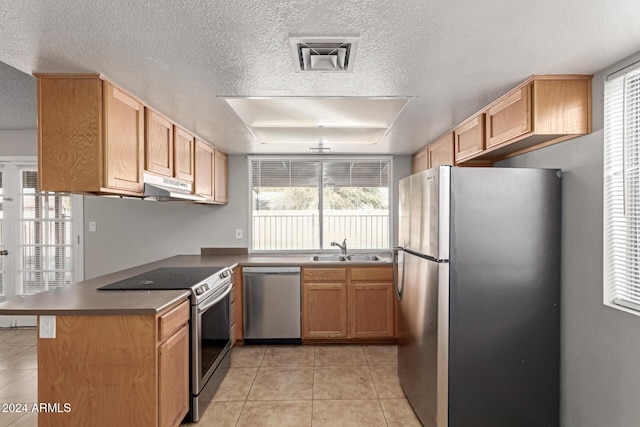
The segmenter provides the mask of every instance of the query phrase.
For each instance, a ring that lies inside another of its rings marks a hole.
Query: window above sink
[[[391,156],[354,157],[329,156],[250,156],[251,232],[251,252],[309,252],[331,250],[330,242],[347,240],[349,249],[368,251],[389,251],[391,238]],[[333,254],[327,254],[331,258],[314,260],[316,262],[338,262],[348,260],[335,258]],[[376,261],[361,257],[360,261]]]

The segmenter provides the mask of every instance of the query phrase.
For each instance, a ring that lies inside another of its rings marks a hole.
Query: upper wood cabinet
[[[532,76],[490,104],[481,111],[467,119],[453,129],[453,138],[454,160],[456,165],[484,165],[489,166],[494,162],[553,144],[591,132],[591,75],[543,75]],[[452,134],[449,132],[413,156],[412,161],[412,173],[442,164],[449,164],[448,144],[442,141]]]
[[[556,143],[591,132],[591,76],[568,75],[566,76],[533,76],[494,102],[487,108],[485,116],[486,126],[486,149],[474,159],[495,161]]]
[[[532,120],[531,119],[531,92],[532,84],[528,84],[513,91],[491,106],[487,111],[485,115],[486,123],[486,147],[490,148],[516,137],[531,131]]]
[[[174,164],[174,124],[163,116],[148,108],[145,108],[145,170],[173,178]]]
[[[38,96],[38,126],[39,190],[44,191],[53,191],[83,193],[106,193],[128,195],[141,195],[143,190],[144,124],[144,109],[142,103],[109,82],[101,80],[98,75],[55,75],[37,74]]]
[[[195,140],[194,136],[185,130],[177,126],[174,126],[174,136],[173,153],[172,153],[174,160],[174,177],[180,179],[190,182],[193,182],[195,178]]]
[[[226,155],[200,140],[197,149],[194,135],[182,128],[97,74],[36,74],[38,89],[38,129],[39,187],[41,191],[142,196],[144,188],[143,175],[145,171],[158,175],[175,178],[188,182],[197,181],[193,191],[206,197],[206,203],[226,204],[228,200],[227,181],[228,168]]]
[[[214,150],[214,201],[219,204],[227,204],[228,170],[228,160],[227,155],[218,150]]]
[[[214,148],[202,140],[196,139],[195,146],[195,178],[194,193],[204,197],[209,201],[213,200],[214,190],[213,184],[214,164]]]
[[[453,130],[455,162],[459,162],[471,157],[483,151],[485,146],[484,121],[484,114],[480,113],[467,120]]]
[[[168,177],[174,177],[189,182],[194,182],[195,146],[194,136],[185,130],[175,125],[168,119],[146,107],[145,122],[145,170]]]
[[[206,198],[204,203],[217,204],[227,204],[227,186],[228,164],[227,155],[221,152],[202,140],[196,139],[195,154],[195,178],[194,193]]]
[[[412,174],[414,174],[422,171],[428,169],[428,149],[424,147],[424,149],[417,153],[412,156]]]
[[[454,152],[454,136],[453,132],[448,132],[427,147],[428,167],[431,168],[443,165],[455,165]]]

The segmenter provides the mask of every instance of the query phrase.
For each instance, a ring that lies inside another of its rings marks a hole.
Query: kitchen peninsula
[[[39,426],[70,425],[139,425],[178,426],[189,409],[189,290],[137,291],[100,291],[99,287],[160,268],[169,267],[206,267],[238,264],[242,266],[299,266],[317,271],[349,270],[369,271],[373,274],[392,269],[389,260],[378,262],[350,262],[349,266],[312,262],[308,256],[181,255],[81,282],[67,287],[0,303],[0,315],[39,315],[39,323],[53,321],[42,316],[56,316],[52,325],[55,338],[44,338],[41,333],[38,339],[38,401],[48,403],[70,403],[71,411],[67,413],[39,413]],[[237,268],[234,277],[235,287],[231,304],[232,327],[238,339],[242,338],[241,268]],[[376,339],[345,335],[334,342],[354,341],[393,342],[396,338]],[[306,342],[325,342],[332,339],[322,335]],[[353,285],[363,285],[362,280]],[[387,283],[390,292],[392,285]]]

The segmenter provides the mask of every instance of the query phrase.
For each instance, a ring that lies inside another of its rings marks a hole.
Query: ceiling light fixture
[[[406,97],[235,97],[225,97],[224,101],[246,125],[249,130],[260,143],[284,145],[291,144],[306,146],[315,145],[323,138],[330,141],[333,146],[346,145],[375,144],[386,136],[394,121],[410,99]]]

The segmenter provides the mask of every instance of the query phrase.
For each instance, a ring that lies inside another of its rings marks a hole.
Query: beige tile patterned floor
[[[404,396],[397,377],[397,346],[367,345],[306,345],[302,346],[242,346],[232,349],[231,368],[199,423],[192,426],[200,427],[229,426],[293,426],[334,427],[421,426]],[[34,329],[0,329],[0,403],[15,402],[35,402],[37,398],[36,334]],[[25,427],[37,425],[37,414],[0,413],[0,427]],[[193,425],[185,422],[183,426]]]
[[[397,347],[378,345],[306,345],[302,346],[242,346],[232,349],[231,368],[198,425],[199,427],[230,426],[330,427],[421,426],[401,390],[397,374]]]

